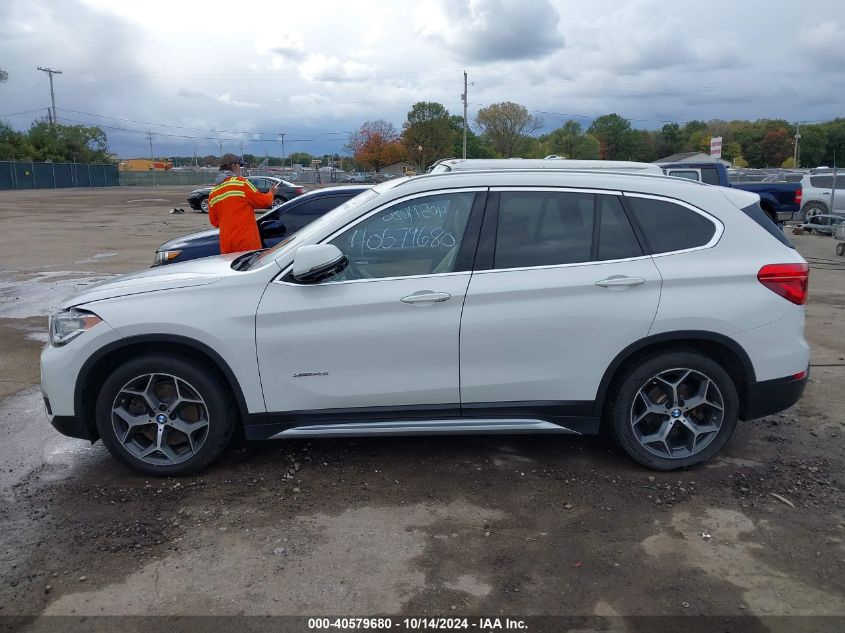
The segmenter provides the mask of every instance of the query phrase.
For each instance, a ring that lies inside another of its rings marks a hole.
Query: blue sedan
[[[258,224],[264,246],[269,248],[323,215],[369,188],[368,186],[338,186],[313,191],[295,198],[269,211],[257,219]],[[219,236],[219,229],[212,229],[175,238],[159,246],[155,255],[154,266],[181,262],[202,257],[220,255]]]

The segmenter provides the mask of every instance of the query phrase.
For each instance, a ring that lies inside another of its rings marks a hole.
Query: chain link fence
[[[117,165],[40,162],[0,161],[0,190],[50,189],[80,187],[100,187],[115,186],[119,184]]]

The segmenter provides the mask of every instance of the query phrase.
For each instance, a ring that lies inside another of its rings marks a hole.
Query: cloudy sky
[[[845,115],[845,17],[842,0],[764,0],[689,2],[658,0],[466,0],[270,2],[192,2],[185,0],[3,0],[0,4],[0,66],[9,72],[9,82],[0,85],[0,117],[23,129],[45,112],[50,101],[48,78],[36,66],[63,70],[54,80],[59,122],[100,124],[108,134],[111,150],[123,157],[149,154],[147,132],[151,130],[155,155],[216,154],[223,151],[281,154],[278,132],[285,132],[285,151],[340,152],[350,132],[367,120],[384,118],[400,129],[410,105],[419,100],[441,101],[453,114],[460,114],[463,71],[469,72],[469,118],[482,106],[512,99],[543,118],[548,131],[572,117],[588,125],[594,116],[616,111],[638,127],[655,128],[668,121],[777,117],[795,121],[817,121]]]

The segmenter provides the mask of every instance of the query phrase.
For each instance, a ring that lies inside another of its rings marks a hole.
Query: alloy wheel
[[[208,198],[204,198],[201,202],[200,204],[202,212],[207,213],[209,212],[209,205]]]
[[[112,425],[117,441],[133,456],[150,465],[168,465],[177,464],[194,456],[202,447],[208,435],[210,421],[206,404],[196,389],[185,380],[170,374],[155,373],[138,376],[126,383],[116,396],[112,406]]]
[[[700,371],[687,368],[676,368],[663,371],[649,379],[636,393],[630,410],[630,422],[636,439],[648,452],[663,458],[678,459],[688,457],[704,450],[718,434],[724,419],[725,402],[721,392],[713,380]]]

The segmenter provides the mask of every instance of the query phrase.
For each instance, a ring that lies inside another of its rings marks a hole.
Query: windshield
[[[273,247],[261,253],[251,264],[247,269],[262,266],[275,259],[291,248],[300,244],[303,240],[320,231],[339,217],[356,209],[376,197],[404,182],[408,181],[409,177],[391,179],[366,190],[304,227]]]

